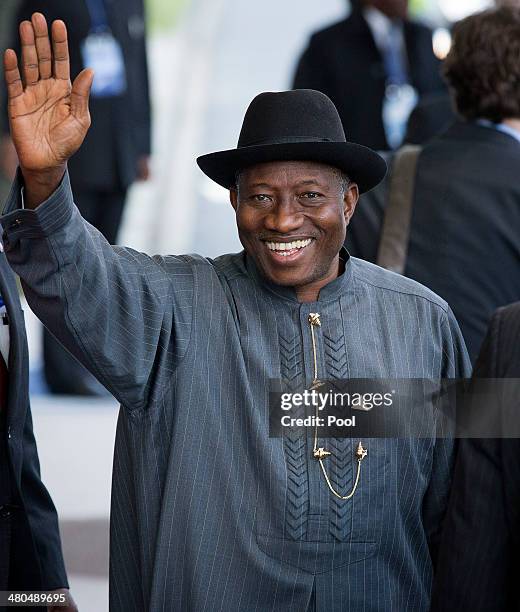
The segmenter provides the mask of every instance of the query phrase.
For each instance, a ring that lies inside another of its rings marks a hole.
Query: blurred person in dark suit
[[[82,148],[69,162],[69,170],[77,205],[85,219],[101,231],[110,243],[115,244],[122,217],[128,187],[136,180],[146,180],[149,176],[149,157],[151,149],[150,101],[145,38],[145,20],[143,0],[80,0],[72,3],[67,0],[23,0],[13,22],[11,47],[19,50],[18,25],[23,20],[29,20],[34,12],[43,12],[49,21],[61,18],[68,23],[71,71],[74,77],[86,66],[93,68],[96,74],[92,95],[90,111],[93,125]],[[52,392],[86,395],[102,393],[102,389],[95,379],[64,351],[51,335],[45,332],[44,337],[45,376]],[[17,164],[13,144],[6,170],[12,180]],[[7,112],[4,116],[4,144],[8,133]]]
[[[408,20],[408,0],[355,0],[349,17],[312,35],[308,45],[298,63],[292,88],[310,88],[325,92],[338,108],[348,139],[382,151],[395,148],[402,142],[407,119],[418,97],[445,89],[439,71],[440,64],[433,52],[432,32],[427,26]]]
[[[38,455],[33,431],[28,388],[28,354],[23,315],[14,276],[8,264],[0,240],[0,591],[13,590],[35,590],[54,591],[62,596],[67,605],[53,609],[73,612],[77,609],[69,593],[66,573],[63,560],[56,510],[46,489],[41,480]]]
[[[443,132],[455,121],[456,117],[451,98],[448,92],[438,92],[424,96],[413,110],[408,120],[406,128],[406,134],[404,140],[404,144],[420,145],[424,145]]]
[[[424,284],[443,297],[451,306],[461,327],[471,359],[475,361],[491,316],[497,308],[520,299],[520,113],[520,65],[517,60],[520,55],[520,9],[500,8],[470,16],[455,26],[453,33],[453,46],[445,62],[444,71],[460,118],[444,133],[416,152],[416,167],[407,179],[410,194],[399,211],[401,226],[410,226],[399,245],[406,258],[403,262],[404,274]],[[386,266],[380,258],[383,226],[387,223],[392,182],[396,177],[394,158],[387,182],[363,197],[347,233],[346,246],[351,254]]]
[[[520,610],[520,599],[517,582],[520,568],[517,551],[520,545],[520,439],[492,439],[474,438],[460,441],[450,503],[442,539],[433,593],[432,612],[512,612]],[[475,368],[474,378],[520,378],[520,301],[498,310],[493,317]]]

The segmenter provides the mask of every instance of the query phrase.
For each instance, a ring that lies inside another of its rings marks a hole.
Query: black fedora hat
[[[237,172],[255,164],[276,161],[311,161],[320,162],[340,169],[359,186],[360,192],[365,192],[376,186],[385,176],[387,167],[383,158],[371,149],[354,143],[348,142],[337,110],[331,100],[323,93],[308,88],[277,93],[265,92],[255,97],[246,111],[237,148],[203,155],[197,159],[198,165],[207,176],[222,186],[229,189],[235,185]]]

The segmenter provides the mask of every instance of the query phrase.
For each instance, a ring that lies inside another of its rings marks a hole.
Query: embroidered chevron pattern
[[[287,486],[285,510],[285,537],[296,540],[304,540],[307,532],[308,504],[307,455],[307,441],[304,433],[295,433],[284,436],[284,447],[287,471]],[[301,342],[299,335],[288,338],[280,334],[280,362],[282,379],[288,390],[295,391],[302,382],[303,360]],[[300,416],[299,412],[295,411],[293,416]],[[303,415],[303,406],[301,411]]]
[[[340,495],[346,495],[350,492],[353,482],[352,441],[349,439],[329,438],[328,443],[332,454],[330,461],[327,465],[328,469],[329,477],[334,488]],[[352,504],[352,500],[342,500],[333,495],[330,495],[329,510],[329,532],[336,539],[340,541],[346,540],[349,536],[349,527],[351,520]]]
[[[280,362],[282,379],[292,390],[298,382],[297,378],[301,376],[302,372],[302,350],[300,344],[300,340],[298,336],[288,339],[280,335]]]
[[[284,440],[284,445],[288,477],[287,482],[286,514],[285,519],[285,533],[286,537],[296,540],[304,540],[307,532],[308,488],[306,461],[306,456],[307,446],[305,437],[301,436],[297,438],[288,436]]]
[[[344,338],[340,336],[336,340],[324,333],[323,336],[325,349],[325,353],[327,365],[327,378],[346,378],[348,374],[347,359]]]
[[[353,482],[352,443],[351,439],[337,438],[328,439],[329,449],[332,453],[327,463],[329,477],[334,488],[340,495],[346,495],[350,492]],[[345,344],[343,336],[334,338],[324,332],[323,336],[325,356],[328,379],[340,379],[348,377],[348,365]],[[352,505],[352,500],[342,500],[331,494],[329,498],[329,532],[336,540],[345,541],[349,536],[349,527],[351,519]]]

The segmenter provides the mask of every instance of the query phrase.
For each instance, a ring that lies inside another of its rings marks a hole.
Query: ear
[[[347,226],[355,211],[356,206],[359,199],[359,189],[357,183],[351,183],[345,191],[343,203],[344,205],[344,215]]]
[[[234,187],[230,189],[229,194],[230,203],[235,211],[237,210],[238,200],[238,194],[237,189]]]

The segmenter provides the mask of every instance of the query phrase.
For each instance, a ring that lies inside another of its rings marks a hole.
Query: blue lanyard
[[[2,308],[5,304],[3,300],[1,294],[0,296],[0,308]]]
[[[109,29],[109,27],[106,9],[105,0],[85,0],[91,21],[91,30],[95,32],[105,31]]]

